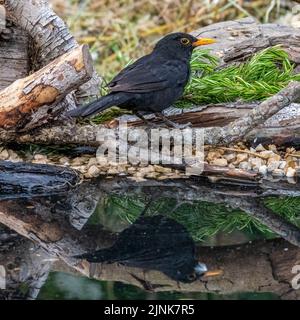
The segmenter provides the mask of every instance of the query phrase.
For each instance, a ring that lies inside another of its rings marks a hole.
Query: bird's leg
[[[143,121],[146,125],[150,126],[154,126],[152,125],[154,124],[149,121],[141,114],[140,113],[139,111],[134,111],[134,114]]]
[[[190,127],[190,123],[186,124],[181,124],[183,125],[174,122],[169,119],[161,113],[157,113],[156,111],[155,115],[166,123],[170,126],[176,129],[183,129],[189,127]]]

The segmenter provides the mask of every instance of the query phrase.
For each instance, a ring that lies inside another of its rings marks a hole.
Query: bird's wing
[[[188,67],[175,61],[170,60],[168,61],[159,57],[151,55],[148,55],[141,58],[121,71],[108,85],[111,92],[121,92],[143,93],[162,90],[179,85],[184,85],[188,79]]]

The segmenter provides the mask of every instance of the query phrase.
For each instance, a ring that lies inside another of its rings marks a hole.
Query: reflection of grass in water
[[[58,300],[81,300],[85,299],[90,300],[98,300],[102,299],[103,295],[102,288],[101,284],[97,281],[89,279],[85,277],[78,277],[73,275],[60,272],[50,273],[46,283],[41,290],[39,294],[38,299],[45,300],[49,299]]]
[[[184,225],[189,231],[196,241],[201,241],[215,235],[220,232],[230,233],[235,230],[241,230],[251,234],[260,234],[266,237],[275,236],[268,228],[256,220],[239,210],[232,210],[224,205],[202,202],[184,203],[173,212],[172,211],[176,204],[174,199],[159,199],[151,204],[147,214],[154,214],[161,213],[171,217]],[[106,206],[105,212],[118,217],[124,222],[131,223],[138,217],[147,201],[140,198],[124,196],[113,196],[109,196]],[[271,209],[293,223],[297,223],[297,218],[299,214],[300,206],[300,197],[295,198],[269,198],[265,200],[265,204]]]

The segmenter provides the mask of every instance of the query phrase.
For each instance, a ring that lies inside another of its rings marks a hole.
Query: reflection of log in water
[[[84,217],[77,229],[81,228],[82,223],[91,215],[98,199],[106,194],[125,194],[146,197],[150,194],[156,194],[165,198],[175,198],[179,201],[191,201],[202,200],[217,203],[225,203],[236,208],[242,208],[293,243],[299,244],[299,230],[274,214],[265,211],[255,197],[263,194],[262,190],[241,190],[226,187],[226,191],[220,187],[213,189],[203,182],[183,181],[134,183],[124,179],[98,181],[99,185],[82,184],[75,190],[63,195],[41,199],[22,200],[16,201],[6,200],[0,201],[0,222],[25,237],[33,241],[47,251],[51,255],[60,258],[59,268],[64,268],[61,263],[87,276],[90,276],[90,264],[86,262],[78,262],[72,256],[80,253],[110,246],[114,243],[116,236],[98,226],[86,226],[80,232],[70,225],[70,215],[73,222],[78,217]],[[221,268],[225,271],[223,277],[204,281],[197,281],[191,284],[178,283],[168,278],[160,272],[131,268],[115,264],[114,265],[98,264],[93,266],[93,277],[102,280],[108,280],[121,281],[156,291],[176,290],[227,293],[241,291],[271,291],[279,294],[286,298],[297,298],[297,292],[291,289],[290,282],[292,277],[291,270],[300,258],[300,252],[298,248],[284,241],[275,240],[231,247],[208,248],[198,247],[197,256],[211,268]],[[252,198],[244,198],[247,193]]]

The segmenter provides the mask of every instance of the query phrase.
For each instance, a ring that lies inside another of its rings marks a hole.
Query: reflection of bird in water
[[[85,259],[89,262],[94,263],[118,263],[132,267],[138,267],[147,270],[157,270],[162,272],[174,280],[188,283],[193,281],[202,276],[208,274],[206,265],[198,262],[195,258],[195,244],[184,226],[172,219],[161,215],[157,215],[150,217],[141,217],[134,222],[130,227],[121,232],[116,242],[112,247],[77,256],[75,257],[79,259]]]

